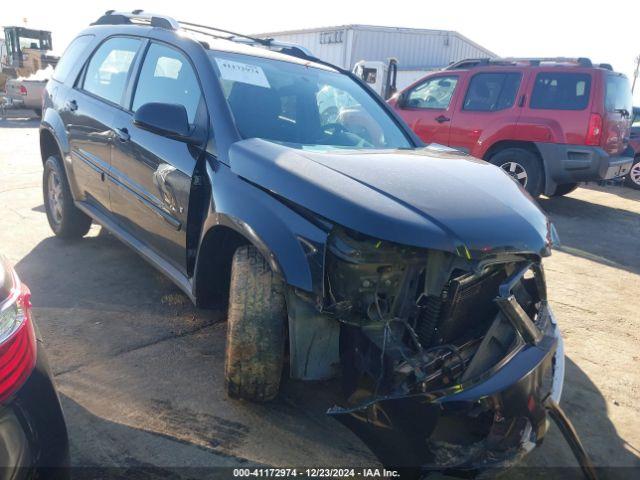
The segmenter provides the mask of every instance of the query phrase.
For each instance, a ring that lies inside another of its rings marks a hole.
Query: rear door
[[[191,178],[202,150],[177,140],[144,130],[134,125],[133,115],[140,106],[152,102],[181,104],[185,106],[192,128],[206,128],[208,118],[199,82],[194,68],[184,53],[165,44],[151,42],[145,54],[128,109],[118,111],[114,118],[114,124],[120,135],[114,142],[112,169],[114,180],[110,185],[111,206],[123,228],[132,234],[183,273],[186,273],[186,234]]]
[[[65,106],[60,113],[68,131],[73,178],[77,186],[81,201],[85,201],[106,211],[110,209],[108,188],[105,180],[110,170],[112,140],[115,136],[112,127],[113,119],[120,106],[136,55],[141,45],[141,39],[125,37],[113,37],[102,43],[91,56],[75,86],[67,95]]]
[[[605,79],[605,103],[603,123],[603,141],[602,145],[605,151],[611,155],[619,155],[627,146],[630,139],[630,130],[633,110],[631,89],[628,80],[623,74],[609,72],[604,75]]]
[[[426,143],[437,143],[448,146],[450,128],[453,115],[452,101],[460,79],[460,74],[453,74],[449,72],[431,76],[411,87],[403,93],[401,100],[396,106],[397,111],[414,132]]]
[[[531,68],[532,77],[527,91],[531,92],[528,99],[524,98],[522,112],[517,126],[515,139],[538,142],[560,143],[576,145],[585,145],[589,121],[593,105],[594,89],[593,69],[587,69],[571,67],[561,69],[557,67]]]
[[[516,99],[520,98],[520,89],[524,82],[522,73],[518,71],[478,71],[470,75],[467,81],[460,85],[462,94],[457,96],[454,108],[454,113],[450,132],[449,145],[476,156],[482,156],[484,146],[488,147],[498,139],[512,138],[521,110]]]

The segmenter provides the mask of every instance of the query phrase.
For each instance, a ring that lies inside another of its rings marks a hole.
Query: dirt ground
[[[32,289],[35,317],[43,337],[68,422],[73,465],[84,466],[154,467],[162,478],[182,466],[244,466],[255,463],[273,466],[313,465],[318,466],[375,466],[376,459],[351,433],[324,415],[331,385],[288,382],[278,401],[263,406],[227,400],[223,392],[224,311],[196,311],[185,296],[144,261],[96,225],[86,239],[69,244],[54,238],[47,224],[42,198],[37,122],[17,119],[0,121],[0,251],[14,263],[20,276]],[[546,263],[550,298],[565,338],[567,366],[562,404],[598,467],[640,467],[640,193],[621,187],[583,187],[564,198],[539,200],[556,225],[563,245]],[[571,467],[563,472],[578,475],[571,452],[554,426],[542,446],[525,459],[524,467]],[[624,468],[604,468],[602,477],[626,478],[632,472]],[[534,469],[518,469],[506,475],[515,478],[529,475]]]

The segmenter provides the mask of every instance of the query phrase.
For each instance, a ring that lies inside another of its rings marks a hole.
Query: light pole
[[[639,76],[640,64],[640,54],[635,60],[635,66],[633,78],[632,89],[631,88],[632,94],[633,94],[638,76]]]

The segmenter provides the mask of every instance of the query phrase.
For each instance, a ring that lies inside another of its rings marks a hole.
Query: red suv
[[[448,145],[499,166],[513,176],[534,198],[542,193],[549,196],[563,195],[575,189],[578,182],[616,178],[628,174],[633,161],[633,151],[628,146],[631,120],[632,96],[627,78],[606,64],[595,65],[587,58],[571,59],[536,59],[464,60],[423,78],[388,101],[424,142]]]

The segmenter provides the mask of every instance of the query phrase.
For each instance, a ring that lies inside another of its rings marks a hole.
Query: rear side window
[[[591,76],[587,74],[579,73],[547,72],[537,74],[529,108],[536,109],[571,110],[582,110],[587,108],[590,96],[591,80]]]
[[[145,58],[136,89],[132,108],[135,112],[141,105],[152,102],[181,104],[185,106],[190,124],[194,121],[201,98],[201,92],[196,75],[191,65],[181,53],[169,47],[154,43],[149,48]]]
[[[93,35],[84,35],[76,38],[71,42],[60,59],[52,76],[56,81],[64,82],[69,74],[72,68],[77,64],[85,50],[94,37]]]
[[[140,40],[131,38],[112,38],[103,43],[94,53],[86,69],[83,90],[116,104],[120,104],[132,64],[140,45]]]
[[[630,85],[627,78],[622,76],[608,74],[606,80],[606,85],[605,106],[606,110],[610,112],[626,110],[630,114],[633,109],[633,103]]]
[[[514,105],[516,96],[521,82],[521,73],[501,73],[482,73],[474,75],[469,85],[465,98],[463,106],[463,110],[472,111],[496,111],[510,108]]]
[[[423,83],[415,87],[407,94],[406,101],[406,106],[411,108],[426,109],[447,109],[449,105],[457,84],[458,76],[440,76],[429,79]]]

